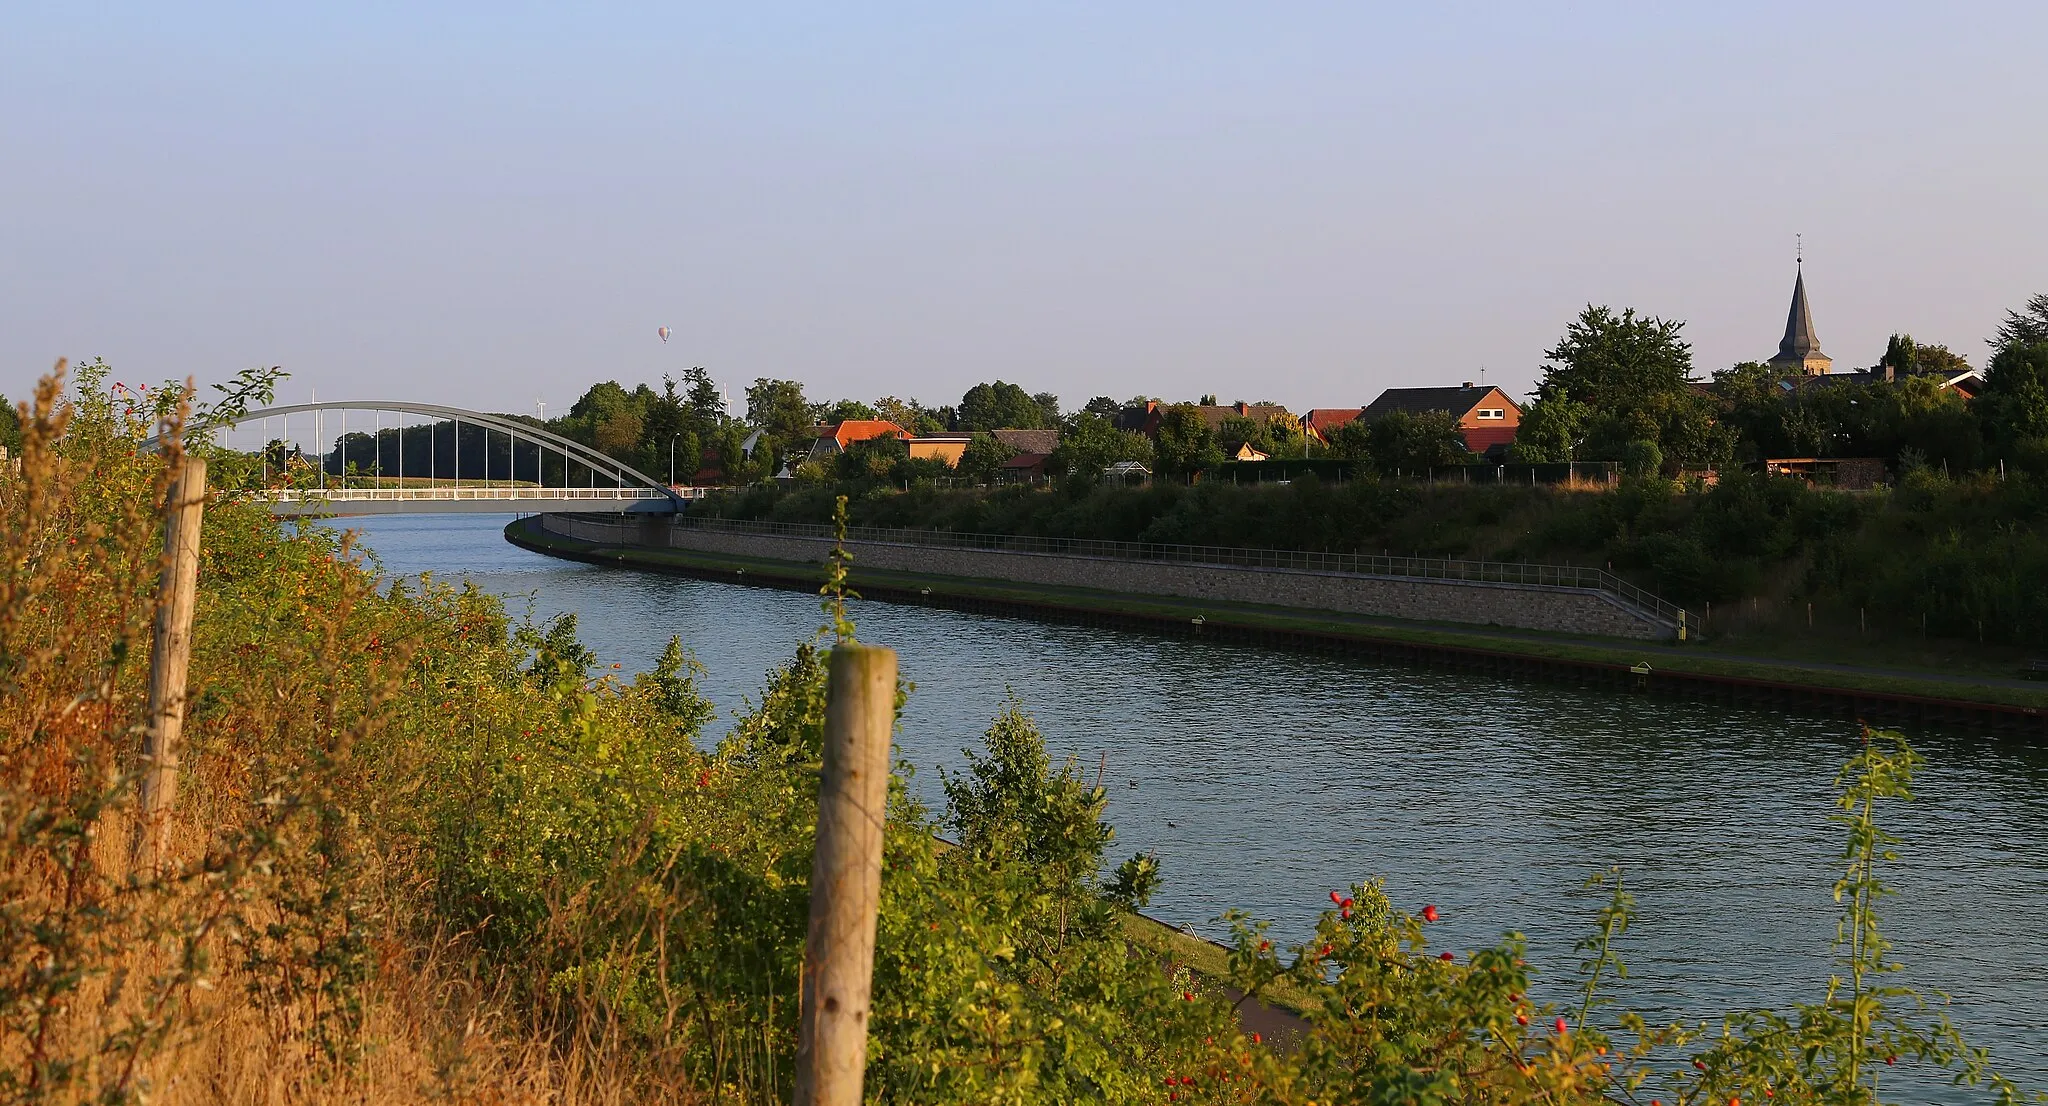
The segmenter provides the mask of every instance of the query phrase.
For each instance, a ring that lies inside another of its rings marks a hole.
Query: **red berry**
[[[1257,1032],[1253,1032],[1251,1035],[1252,1042],[1256,1044],[1262,1042],[1262,1038],[1261,1034]]]
[[[1333,904],[1340,904],[1343,898],[1340,891],[1333,890],[1329,893],[1329,897]]]
[[[1561,1035],[1568,1033],[1568,1027],[1565,1018],[1558,1016],[1554,1023],[1555,1031]]]
[[[1454,953],[1447,951],[1440,954],[1440,959],[1447,962],[1452,961],[1455,959]]]
[[[1897,1058],[1895,1055],[1888,1055],[1885,1062],[1889,1065],[1894,1065]]]
[[[1422,912],[1423,919],[1427,922],[1433,923],[1439,920],[1440,914],[1437,907],[1432,904],[1425,906]]]
[[[1518,1025],[1525,1026],[1529,1025],[1529,1019],[1526,1014],[1518,1013],[1515,1019]]]
[[[1349,897],[1345,897],[1340,901],[1339,906],[1348,912],[1354,905],[1354,900]]]

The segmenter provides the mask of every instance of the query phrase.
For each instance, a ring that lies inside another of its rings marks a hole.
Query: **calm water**
[[[1156,849],[1166,880],[1149,913],[1215,935],[1214,916],[1233,906],[1270,919],[1287,941],[1307,934],[1330,889],[1382,875],[1397,906],[1439,905],[1446,917],[1432,934],[1445,947],[1467,948],[1520,929],[1557,998],[1602,898],[1580,889],[1587,874],[1623,864],[1641,910],[1622,950],[1632,973],[1618,997],[1649,1015],[1706,1018],[1728,1009],[1816,998],[1827,976],[1839,838],[1829,823],[1835,772],[1855,742],[1844,723],[1242,646],[873,602],[854,605],[862,639],[895,647],[916,690],[906,711],[899,751],[919,769],[913,785],[929,798],[1012,693],[1035,715],[1053,751],[1104,769],[1117,858]],[[1889,825],[1905,839],[1886,927],[1914,984],[1951,993],[1955,1021],[2027,1087],[2048,1088],[2048,752],[2009,740],[1937,733],[1913,735],[1928,761],[1916,803],[1889,811]],[[677,634],[708,668],[707,691],[729,717],[821,619],[814,596],[557,562],[506,544],[497,517],[430,516],[353,520],[391,573],[471,577],[535,619],[576,611],[586,643],[630,671],[643,667]],[[1975,1101],[1938,1085],[1906,1097]]]

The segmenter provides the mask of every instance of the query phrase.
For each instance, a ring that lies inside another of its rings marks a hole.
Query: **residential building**
[[[1521,407],[1499,388],[1466,381],[1457,387],[1407,388],[1387,389],[1356,416],[1369,421],[1400,411],[1413,415],[1429,412],[1448,412],[1456,420],[1468,449],[1481,454],[1504,450],[1514,440],[1522,413]]]
[[[930,435],[908,438],[909,456],[913,459],[936,459],[956,468],[972,439],[971,435]]]
[[[1244,418],[1263,423],[1282,418],[1291,419],[1295,416],[1283,406],[1276,404],[1248,404],[1240,402],[1232,404],[1189,404],[1203,419],[1212,433],[1219,433],[1225,421],[1234,418]],[[1118,429],[1135,431],[1156,439],[1160,423],[1166,408],[1178,405],[1149,401],[1145,405],[1126,408],[1116,416],[1114,423]]]
[[[1312,409],[1301,417],[1305,437],[1327,446],[1341,427],[1355,420],[1363,414],[1365,407],[1354,408]]]
[[[908,440],[913,436],[895,422],[884,420],[855,420],[849,419],[830,424],[821,424],[815,428],[816,436],[806,460],[825,460],[842,453],[853,444],[885,436]]]
[[[1045,478],[1049,453],[1019,453],[1004,462],[999,470],[998,483],[1033,483]]]
[[[1059,444],[1059,431],[1054,429],[1000,429],[988,432],[1005,446],[1021,454],[1050,454]]]

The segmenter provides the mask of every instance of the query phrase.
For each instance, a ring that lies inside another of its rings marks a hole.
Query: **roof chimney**
[[[1464,381],[1461,386],[1465,389],[1470,389],[1474,387],[1474,382],[1470,381]]]

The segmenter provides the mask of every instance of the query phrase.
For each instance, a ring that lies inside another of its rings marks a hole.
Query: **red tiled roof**
[[[1302,416],[1302,423],[1304,430],[1324,439],[1339,428],[1357,419],[1365,410],[1361,408],[1311,409]]]
[[[855,443],[885,436],[907,439],[913,436],[896,423],[886,420],[842,420],[826,436],[833,438],[842,450]]]

